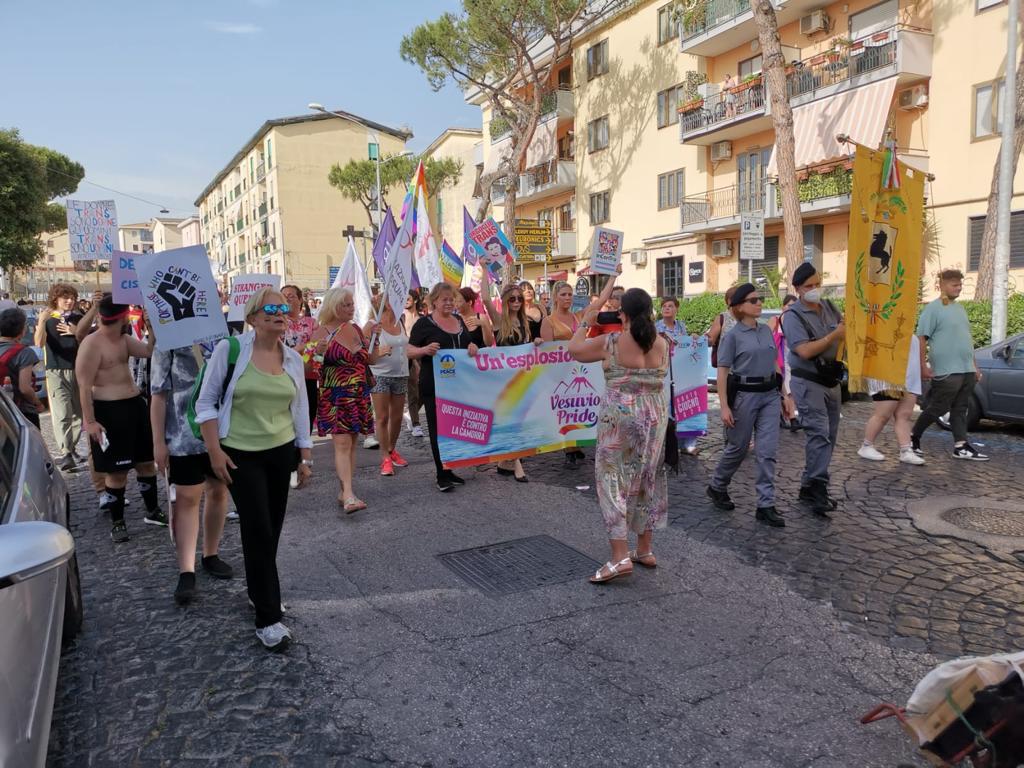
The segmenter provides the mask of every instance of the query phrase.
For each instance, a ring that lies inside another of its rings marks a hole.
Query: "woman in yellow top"
[[[287,504],[290,475],[296,470],[300,487],[310,478],[312,465],[308,407],[302,356],[282,343],[288,327],[289,306],[280,291],[267,287],[254,294],[246,304],[246,320],[254,330],[236,338],[241,349],[233,368],[229,362],[229,339],[220,341],[208,362],[195,410],[214,474],[228,485],[239,515],[248,594],[256,613],[256,634],[265,647],[279,651],[291,640],[291,633],[281,621],[282,609],[276,557]],[[296,467],[296,447],[302,459]]]

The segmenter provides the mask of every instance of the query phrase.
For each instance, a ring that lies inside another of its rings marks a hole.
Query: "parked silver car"
[[[983,378],[976,386],[972,397],[968,405],[967,424],[969,430],[975,429],[982,418],[1005,423],[1024,423],[1024,332],[1008,338],[1002,342],[975,350],[975,360]],[[939,419],[939,425],[946,429],[950,429],[948,413]]]
[[[1,767],[42,767],[45,763],[62,642],[72,639],[81,628],[83,612],[79,575],[73,540],[68,532],[70,501],[64,479],[52,461],[40,433],[23,418],[5,393],[0,394],[0,650],[0,762]]]

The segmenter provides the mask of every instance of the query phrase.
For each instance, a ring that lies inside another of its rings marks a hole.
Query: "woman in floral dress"
[[[367,505],[355,495],[352,481],[356,458],[357,436],[373,434],[374,426],[368,378],[369,364],[377,362],[378,353],[376,347],[371,350],[366,336],[353,320],[355,309],[352,291],[338,288],[326,291],[320,313],[320,327],[312,339],[317,357],[323,356],[320,374],[321,392],[316,421],[318,435],[332,435],[336,470],[342,487],[338,500],[347,514],[365,509]]]
[[[655,331],[652,299],[643,289],[632,288],[624,293],[619,312],[623,325],[623,332],[586,340],[587,329],[596,319],[596,307],[589,308],[567,348],[577,361],[585,363],[603,361],[606,391],[600,407],[595,468],[598,498],[610,542],[611,559],[590,578],[591,583],[601,583],[632,574],[633,563],[649,568],[656,568],[657,562],[652,550],[653,530],[665,526],[667,509],[667,479],[661,468],[668,415],[664,387],[668,364],[668,343]],[[637,549],[628,550],[628,536],[631,531],[637,535]]]

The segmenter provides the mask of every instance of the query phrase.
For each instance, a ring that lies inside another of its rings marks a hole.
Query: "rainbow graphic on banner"
[[[464,263],[457,253],[453,249],[444,239],[439,256],[439,260],[442,272],[445,282],[457,289],[461,286],[464,272]]]

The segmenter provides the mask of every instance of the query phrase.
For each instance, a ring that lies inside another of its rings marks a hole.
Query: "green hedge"
[[[677,317],[684,322],[688,332],[695,333],[705,333],[717,315],[725,311],[726,307],[723,294],[704,293],[691,298],[683,299]],[[985,301],[966,300],[961,302],[967,313],[975,348],[986,346],[991,342],[991,319],[992,313],[991,302]],[[1007,311],[1007,337],[1024,332],[1024,294],[1018,293],[1009,297]],[[845,311],[845,299],[831,296],[829,300],[833,302],[840,311]],[[778,301],[766,298],[765,305],[768,309],[777,307]],[[660,300],[655,300],[656,309],[660,317]]]

